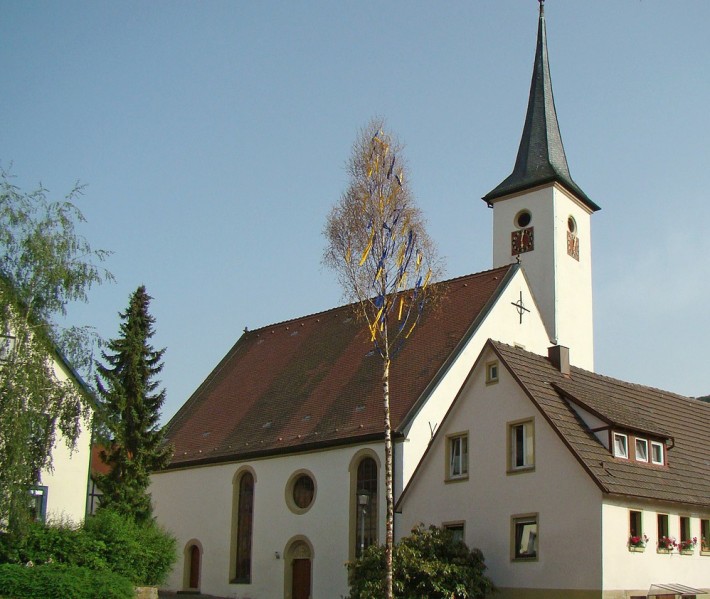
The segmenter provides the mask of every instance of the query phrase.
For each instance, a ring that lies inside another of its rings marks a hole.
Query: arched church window
[[[251,579],[251,567],[253,524],[254,492],[254,477],[250,472],[246,472],[239,478],[238,489],[237,522],[236,531],[236,557],[235,582],[249,583]]]
[[[359,462],[357,470],[357,481],[355,486],[356,498],[355,504],[356,508],[356,539],[355,554],[358,558],[366,548],[377,542],[378,468],[374,458],[366,457]]]

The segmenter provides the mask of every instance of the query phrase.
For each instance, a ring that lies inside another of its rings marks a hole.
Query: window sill
[[[536,562],[538,561],[538,557],[535,555],[536,556],[524,557],[515,557],[511,558],[511,562],[517,563]]]
[[[512,469],[508,469],[506,472],[507,475],[513,475],[525,473],[534,472],[535,471],[535,467],[533,464],[532,466],[528,466]]]
[[[628,548],[629,552],[641,553],[645,552],[646,547],[636,546],[629,546]]]
[[[468,474],[460,476],[446,478],[444,482],[447,484],[449,483],[453,483],[464,482],[469,480],[469,478]]]

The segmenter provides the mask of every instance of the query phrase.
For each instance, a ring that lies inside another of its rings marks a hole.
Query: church
[[[591,219],[599,207],[571,177],[556,116],[548,61],[544,7],[541,1],[534,64],[526,117],[513,172],[482,199],[493,214],[493,268],[437,283],[441,299],[435,310],[425,310],[415,331],[392,363],[390,386],[394,446],[395,538],[401,538],[419,523],[447,526],[470,546],[482,549],[490,575],[503,598],[628,599],[643,597],[702,597],[710,588],[710,404],[594,373]],[[167,425],[167,435],[176,450],[169,468],[152,476],[151,490],[157,520],[176,536],[181,553],[167,585],[172,590],[254,599],[330,599],[348,596],[347,563],[385,536],[384,445],[380,359],[373,351],[367,327],[357,320],[352,306],[343,306],[245,332]]]

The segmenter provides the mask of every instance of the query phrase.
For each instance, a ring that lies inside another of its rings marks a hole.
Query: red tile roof
[[[100,456],[101,451],[105,449],[103,445],[92,445],[91,449],[90,468],[92,475],[97,474],[108,474],[111,470],[111,466],[103,462]]]
[[[573,367],[568,377],[561,374],[546,358],[497,342],[492,342],[493,348],[554,429],[598,485],[605,493],[692,504],[709,508],[710,502],[710,404],[661,390],[614,379]],[[615,430],[627,430],[669,439],[666,467],[659,467],[614,457],[577,414],[573,405],[583,406],[614,426]]]
[[[353,306],[349,305],[246,332],[166,426],[167,437],[175,449],[171,467],[232,460],[311,449],[315,447],[382,438],[382,362],[373,349],[365,324],[355,318]],[[405,425],[441,369],[453,358],[460,344],[476,327],[518,266],[513,265],[437,283],[440,299],[435,308],[424,311],[419,324],[393,361],[390,376],[392,426],[396,432]]]

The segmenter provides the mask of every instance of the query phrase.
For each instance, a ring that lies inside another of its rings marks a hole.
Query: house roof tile
[[[569,376],[562,375],[546,358],[493,341],[492,346],[503,362],[527,392],[547,420],[601,489],[607,493],[699,505],[706,508],[710,506],[710,439],[706,433],[710,428],[710,404],[697,400],[657,389],[629,383],[573,367]],[[575,403],[594,407],[596,412],[619,428],[672,438],[667,455],[667,466],[657,467],[615,457],[597,438],[574,409],[569,396],[576,398]]]
[[[167,425],[166,433],[175,450],[171,467],[176,467],[296,451],[383,436],[381,375],[382,363],[373,351],[366,325],[355,317],[354,305],[347,305],[323,312],[245,332],[213,371]],[[432,381],[453,356],[463,339],[467,337],[518,266],[512,265],[450,280],[436,285],[440,299],[433,309],[425,310],[418,326],[393,361],[390,377],[392,426],[396,432],[402,428]]]

